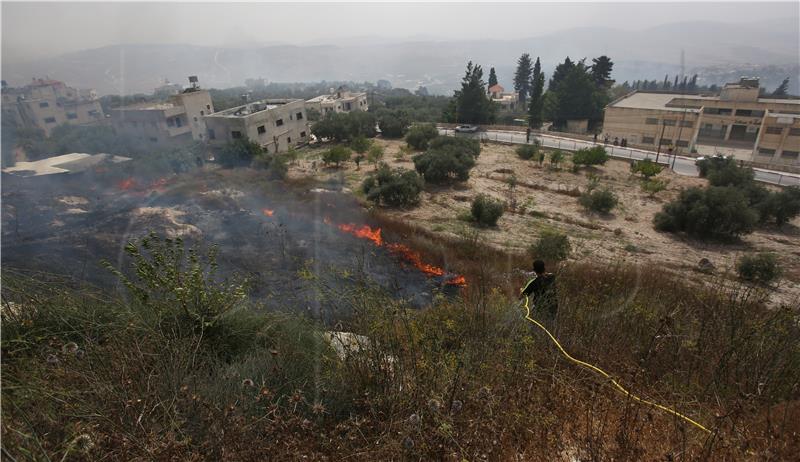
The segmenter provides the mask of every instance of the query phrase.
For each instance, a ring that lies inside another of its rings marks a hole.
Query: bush
[[[639,172],[645,180],[649,180],[653,176],[657,175],[663,170],[663,166],[655,163],[649,159],[646,159],[641,161],[635,162],[631,165],[631,172],[635,174]]]
[[[448,137],[437,137],[430,142],[428,151],[413,158],[415,168],[424,178],[427,182],[436,183],[444,183],[452,181],[465,181],[469,179],[469,173],[475,164],[475,159],[480,151],[480,146],[477,140]]]
[[[747,168],[739,167],[732,158],[728,162],[715,164],[707,173],[707,178],[711,186],[733,186],[742,187],[754,183],[754,173],[752,169],[748,167]]]
[[[618,203],[618,199],[614,193],[605,187],[604,189],[586,191],[579,197],[579,203],[587,210],[599,213],[606,214],[610,212]]]
[[[222,166],[226,168],[230,168],[250,165],[262,152],[261,148],[257,143],[244,139],[238,139],[223,146],[217,151],[215,157],[217,162]]]
[[[538,141],[534,140],[534,143],[530,144],[521,145],[517,147],[515,151],[518,156],[519,157],[524,160],[531,160],[539,154],[539,145]]]
[[[646,179],[641,182],[641,187],[642,191],[646,192],[651,198],[655,196],[658,192],[665,190],[669,182],[668,180],[660,179]]]
[[[713,237],[729,238],[752,232],[754,227],[758,220],[758,213],[749,206],[747,198],[742,191],[732,187],[710,187],[706,189],[692,188],[682,191],[678,199],[664,206],[663,210],[654,217],[655,228],[661,231],[674,232],[685,232],[693,236],[702,238]]]
[[[711,157],[707,157],[696,162],[700,178],[705,178],[712,171],[723,167],[730,164],[735,165],[735,159],[730,156],[726,157],[722,156],[715,156]]]
[[[800,187],[794,186],[790,187],[786,187],[778,193],[770,193],[758,206],[761,221],[766,222],[772,220],[778,225],[783,225],[800,214]]]
[[[780,277],[782,270],[775,255],[771,253],[759,253],[754,255],[751,254],[742,256],[737,266],[737,271],[740,277],[744,280],[764,284],[769,284]]]
[[[544,230],[536,243],[532,245],[529,251],[534,258],[552,261],[561,261],[567,258],[571,251],[571,245],[567,235],[554,230]]]
[[[564,156],[563,152],[559,150],[554,150],[550,155],[550,161],[551,165],[555,168],[559,165],[558,164],[564,160]]]
[[[374,114],[361,111],[354,111],[347,113],[332,113],[315,123],[312,128],[312,133],[319,138],[331,139],[341,142],[354,139],[359,136],[370,138],[374,137],[376,133],[375,129],[376,121]]]
[[[609,158],[605,149],[601,146],[597,146],[590,148],[586,148],[580,149],[573,153],[572,160],[573,164],[581,166],[602,165],[606,163]]]
[[[362,184],[362,190],[366,195],[367,199],[378,205],[390,206],[394,207],[414,205],[419,203],[419,196],[423,186],[423,179],[414,171],[402,169],[390,169],[386,164],[382,164],[378,170],[366,178]]]
[[[404,118],[393,114],[383,114],[380,118],[378,123],[382,136],[386,138],[402,138],[406,133],[408,124]]]
[[[371,145],[373,143],[362,135],[359,135],[352,140],[350,144],[350,148],[355,152],[359,154],[363,154],[367,152]]]
[[[344,146],[334,146],[323,153],[322,159],[325,164],[334,163],[338,168],[341,162],[344,162],[350,160],[352,153],[350,149]]]
[[[434,124],[423,124],[421,125],[415,125],[409,129],[405,137],[406,142],[408,145],[416,150],[421,151],[427,149],[430,141],[439,136],[438,131]]]
[[[474,221],[484,226],[496,226],[497,222],[504,212],[504,208],[502,203],[493,199],[486,195],[480,194],[472,201],[471,208],[471,216]]]
[[[373,144],[369,149],[367,153],[367,161],[373,164],[377,167],[378,163],[383,159],[385,152],[383,146],[377,144]]]

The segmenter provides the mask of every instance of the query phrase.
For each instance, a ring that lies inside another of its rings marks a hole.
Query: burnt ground
[[[425,305],[436,293],[454,293],[459,289],[445,283],[453,275],[429,276],[371,240],[340,229],[338,225],[352,224],[357,227],[375,224],[351,196],[341,191],[341,182],[334,179],[323,183],[285,183],[268,181],[264,172],[250,169],[224,170],[208,166],[191,172],[154,179],[121,179],[113,174],[92,172],[78,175],[20,178],[4,177],[2,188],[2,262],[4,271],[38,271],[67,276],[74,281],[110,289],[116,287],[116,279],[100,264],[104,259],[119,268],[127,266],[122,248],[128,242],[153,232],[170,237],[182,237],[188,244],[203,247],[217,244],[219,252],[217,257],[222,275],[235,274],[249,278],[252,297],[270,308],[330,312],[339,308],[335,298],[322,299],[319,292],[341,292],[363,285],[376,285],[417,306]],[[397,242],[402,238],[383,232],[380,237],[387,242]]]

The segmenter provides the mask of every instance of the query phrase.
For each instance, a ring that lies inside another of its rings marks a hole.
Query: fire
[[[448,285],[466,286],[466,281],[465,277],[461,275],[456,276],[449,279],[445,282]]]
[[[443,269],[423,262],[421,255],[417,252],[402,244],[398,243],[391,243],[387,245],[390,252],[400,257],[410,263],[424,273],[433,276],[441,276],[445,273]]]
[[[341,231],[346,232],[363,239],[369,239],[378,246],[383,246],[383,241],[380,228],[376,228],[374,229],[367,225],[357,227],[353,224],[339,224],[338,227]]]
[[[270,210],[270,209],[265,208],[261,210],[264,216],[271,217],[274,215],[274,210]]]
[[[124,180],[123,180],[118,183],[118,187],[123,190],[128,190],[134,187],[136,184],[133,178],[129,178]]]

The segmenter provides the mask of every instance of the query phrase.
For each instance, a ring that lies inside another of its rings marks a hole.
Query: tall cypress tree
[[[613,67],[613,63],[609,57],[605,55],[592,59],[591,73],[595,82],[598,87],[606,87],[609,81]]]
[[[496,75],[495,68],[491,66],[488,81],[488,87],[490,88],[493,86],[498,84],[497,76]]]
[[[494,121],[495,112],[493,104],[487,96],[485,84],[483,80],[483,72],[480,65],[475,65],[470,61],[467,66],[466,72],[462,82],[461,89],[455,92],[456,110],[457,121],[461,123],[470,123],[475,124],[490,123]]]
[[[542,115],[544,100],[544,86],[545,78],[544,74],[541,70],[540,58],[538,56],[533,69],[533,72],[531,82],[530,105],[529,103],[528,113],[529,125],[532,128],[540,128],[542,124]]]
[[[533,70],[530,56],[528,53],[524,53],[518,60],[514,80],[514,88],[519,94],[520,103],[524,106],[526,102],[530,89],[531,79]]]

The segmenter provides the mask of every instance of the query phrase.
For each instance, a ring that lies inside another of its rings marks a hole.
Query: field
[[[523,254],[545,229],[560,230],[569,236],[574,250],[571,259],[575,261],[590,261],[603,265],[620,262],[655,264],[691,279],[733,278],[737,260],[745,253],[767,251],[776,253],[784,268],[784,276],[771,296],[778,303],[795,299],[800,291],[800,218],[779,229],[775,227],[762,228],[734,243],[701,242],[687,237],[657,232],[652,225],[653,216],[684,188],[706,185],[706,180],[678,175],[666,169],[657,178],[668,180],[667,189],[651,197],[640,188],[640,177],[631,175],[628,162],[612,159],[603,166],[581,169],[577,174],[571,171],[568,159],[556,170],[546,160],[543,166],[534,161],[520,159],[514,152],[515,146],[486,143],[466,184],[449,187],[428,187],[418,207],[401,210],[385,209],[380,213],[396,221],[412,224],[445,237],[463,236],[475,227],[464,220],[473,197],[482,192],[506,203],[506,211],[495,229],[479,229],[481,241],[509,254]],[[352,161],[338,169],[322,167],[320,157],[323,147],[306,149],[289,173],[292,177],[343,178],[357,195],[360,181],[374,168],[362,162],[359,170]],[[577,197],[592,181],[610,189],[619,197],[619,206],[606,216],[588,213],[578,204]],[[375,140],[385,146],[384,161],[393,167],[413,169],[413,151],[406,150],[404,142],[395,140]],[[708,259],[716,268],[713,276],[697,271],[699,260]],[[510,183],[513,177],[517,186],[512,190]]]

